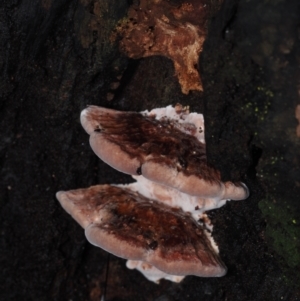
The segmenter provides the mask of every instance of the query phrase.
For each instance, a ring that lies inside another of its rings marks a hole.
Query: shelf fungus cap
[[[84,128],[90,136],[90,145],[98,157],[111,166],[119,171],[133,175],[141,175],[150,180],[179,190],[185,193],[196,196],[214,198],[218,200],[229,199],[238,200],[247,198],[249,194],[247,187],[242,184],[235,185],[231,182],[221,183],[220,172],[207,163],[206,152],[203,135],[203,114],[190,114],[178,106],[173,109],[170,105],[167,110],[163,108],[165,115],[159,113],[157,109],[140,113],[132,112],[122,112],[95,106],[90,106],[81,112],[81,122]]]
[[[74,217],[85,230],[85,234],[89,242],[115,255],[125,259],[143,261],[168,274],[181,276],[192,275],[206,277],[218,277],[226,274],[226,268],[217,253],[204,229],[188,214],[179,209],[168,206],[147,198],[138,193],[122,187],[103,185],[98,185],[89,188],[57,193],[57,197],[64,209]]]

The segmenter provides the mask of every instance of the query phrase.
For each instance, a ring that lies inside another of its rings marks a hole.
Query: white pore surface
[[[161,271],[147,262],[141,261],[128,260],[125,265],[130,269],[136,269],[142,273],[147,279],[154,282],[158,284],[161,279],[166,279],[175,282],[179,283],[183,278],[184,280],[184,276],[179,276],[166,274],[166,273]]]
[[[185,133],[190,134],[189,126],[191,126],[196,130],[194,135],[200,142],[205,143],[204,130],[204,118],[202,114],[196,113],[189,113],[189,108],[183,108],[180,104],[173,107],[170,105],[164,108],[157,108],[150,111],[147,110],[140,113],[149,116],[155,116],[157,120],[163,119],[165,118],[177,121],[178,123],[178,129]],[[176,109],[177,106],[177,111]]]
[[[201,218],[204,212],[210,210],[218,208],[224,205],[227,200],[222,200],[211,198],[203,198],[189,195],[178,190],[167,186],[162,185],[158,183],[151,181],[142,176],[132,176],[137,182],[126,185],[120,185],[128,188],[133,191],[138,192],[147,198],[154,199],[167,205],[174,207],[181,208],[183,211],[191,213],[193,218],[197,221]]]

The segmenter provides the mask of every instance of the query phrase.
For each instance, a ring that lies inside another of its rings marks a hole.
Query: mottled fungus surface
[[[171,207],[145,197],[138,193],[122,187],[103,185],[99,185],[88,188],[57,193],[57,197],[64,209],[84,228],[87,239],[93,244],[115,255],[126,259],[144,261],[164,272],[173,275],[191,275],[207,277],[223,276],[226,272],[226,268],[217,254],[204,230],[191,216],[180,209]]]
[[[203,132],[203,127],[186,120],[189,115],[185,112],[176,113],[174,107],[170,114],[180,116],[176,119],[171,119],[166,115],[160,115],[154,112],[145,112],[141,113],[131,112],[122,112],[94,106],[90,106],[81,113],[81,123],[90,136],[90,145],[99,158],[119,171],[133,175],[141,175],[150,180],[176,189],[184,193],[205,198],[214,198],[219,200],[228,199],[239,200],[248,197],[248,190],[243,184],[235,185],[230,182],[222,183],[219,172],[207,163],[205,146],[198,134]]]
[[[169,58],[173,61],[175,70],[183,93],[187,94],[191,90],[203,90],[202,83],[197,68],[199,57],[207,32],[207,24],[210,11],[210,1],[204,0],[181,1],[181,3],[177,3],[165,0],[140,0],[133,3],[129,9],[127,22],[121,24],[118,29],[119,34],[121,38],[120,43],[120,49],[130,57],[136,59],[156,55],[161,55]]]

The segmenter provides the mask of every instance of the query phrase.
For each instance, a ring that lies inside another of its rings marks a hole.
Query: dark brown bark
[[[210,24],[200,63],[204,92],[191,92],[187,95],[182,94],[171,61],[162,57],[151,57],[136,61],[128,59],[119,53],[117,45],[109,39],[117,21],[126,16],[128,1],[94,0],[2,0],[0,6],[1,137],[0,144],[0,229],[0,300],[100,300],[106,285],[106,300],[282,300],[298,300],[299,296],[299,248],[299,163],[299,140],[296,136],[295,108],[300,102],[297,86],[299,82],[299,1],[227,0]],[[55,197],[55,192],[98,184],[130,182],[130,178],[115,171],[96,158],[88,144],[88,137],[79,124],[79,113],[86,105],[91,104],[122,110],[139,111],[178,103],[191,106],[191,110],[205,113],[208,160],[221,171],[223,180],[244,181],[250,186],[251,196],[248,200],[231,203],[209,214],[215,225],[214,236],[220,248],[221,256],[228,268],[227,276],[217,279],[187,277],[180,285],[163,280],[160,285],[148,282],[139,272],[126,269],[124,261],[86,243],[82,229],[63,211]]]

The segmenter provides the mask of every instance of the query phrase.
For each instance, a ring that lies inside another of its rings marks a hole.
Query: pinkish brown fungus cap
[[[142,175],[151,180],[174,188],[191,195],[221,199],[229,199],[238,200],[248,198],[249,192],[245,185],[235,185],[230,182],[222,183],[219,172],[207,163],[205,144],[199,141],[194,135],[181,131],[177,121],[166,118],[158,120],[154,116],[133,112],[122,112],[94,106],[90,106],[81,112],[81,122],[84,128],[90,136],[90,145],[99,158],[119,171],[133,175]]]
[[[190,215],[178,209],[158,203],[157,201],[148,199],[137,193],[124,188],[105,185],[99,185],[85,189],[80,189],[57,193],[57,197],[64,209],[74,217],[85,230],[86,237],[93,244],[117,256],[128,259],[145,261],[162,271],[174,275],[191,275],[207,277],[214,277],[223,276],[226,272],[226,268],[215,251],[203,228],[194,221]]]

